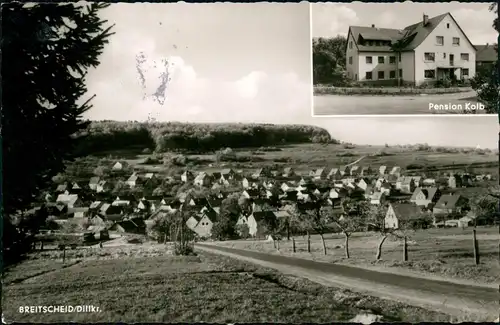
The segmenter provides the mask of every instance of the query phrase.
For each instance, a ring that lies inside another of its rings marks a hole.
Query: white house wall
[[[360,77],[359,70],[359,58],[357,46],[351,33],[349,33],[348,42],[347,40],[346,62],[346,67],[347,77],[352,80],[356,80],[354,81],[360,80],[359,77]],[[352,57],[352,64],[349,64],[349,57]],[[349,46],[350,42],[352,42],[352,48],[351,50]]]
[[[419,46],[415,49],[416,79],[416,84],[421,84],[427,81],[433,81],[424,78],[424,70],[431,69],[435,69],[439,66],[449,66],[449,55],[454,53],[454,66],[456,67],[469,69],[469,79],[475,75],[475,65],[476,51],[468,41],[466,37],[460,30],[458,26],[454,21],[451,16],[447,15],[440,23]],[[425,62],[424,55],[427,52],[435,52],[435,62]],[[444,36],[444,45],[437,45],[436,36]],[[452,45],[453,37],[460,37],[460,46]],[[469,61],[461,61],[461,53],[469,53]],[[458,80],[461,78],[460,69],[457,69],[455,74]],[[443,53],[447,53],[445,59]],[[449,28],[446,27],[449,23]]]
[[[399,65],[399,69],[402,69],[402,81],[405,82],[414,83],[415,81],[415,54],[412,50],[411,52],[405,52],[401,53],[401,61]]]

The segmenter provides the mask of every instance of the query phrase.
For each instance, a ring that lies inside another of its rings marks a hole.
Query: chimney
[[[428,15],[425,15],[424,13],[423,18],[423,26],[426,26],[428,23]]]
[[[373,28],[375,28],[375,25],[373,24],[370,26]]]

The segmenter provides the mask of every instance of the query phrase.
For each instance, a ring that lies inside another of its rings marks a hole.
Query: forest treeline
[[[228,147],[237,148],[271,146],[304,143],[329,143],[336,142],[325,129],[316,126],[302,125],[250,124],[235,123],[213,124],[170,122],[166,123],[152,122],[93,121],[84,132],[77,135],[80,140],[76,149],[78,154],[89,154],[93,152],[130,148],[132,146],[140,146],[162,152],[177,150],[187,150],[203,152],[217,150]]]

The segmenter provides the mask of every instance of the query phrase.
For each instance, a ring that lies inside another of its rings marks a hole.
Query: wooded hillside
[[[181,149],[203,151],[216,150],[227,147],[236,148],[268,146],[298,143],[325,143],[335,141],[325,129],[313,126],[303,125],[248,124],[227,123],[223,124],[210,124],[170,122],[166,123],[152,122],[129,122],[107,121],[97,121],[91,123],[85,132],[78,135],[81,139],[76,151],[81,154],[87,154],[93,152],[107,150],[122,149],[132,146],[142,146],[162,152]]]

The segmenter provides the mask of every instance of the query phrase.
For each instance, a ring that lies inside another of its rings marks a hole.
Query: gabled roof
[[[409,219],[413,218],[418,217],[422,214],[422,209],[416,205],[411,203],[393,203],[389,205],[391,205],[398,219]]]
[[[251,175],[253,176],[257,176],[262,174],[263,173],[263,169],[261,168],[259,169],[258,169]]]
[[[95,201],[91,203],[89,208],[92,209],[96,209],[100,208],[103,204],[103,202],[101,201]]]
[[[67,184],[61,184],[57,186],[56,191],[64,192],[68,187]]]
[[[415,200],[417,195],[422,192],[425,196],[426,199],[429,200],[433,199],[437,191],[437,188],[435,187],[422,188],[418,187],[414,192],[411,197],[411,200]]]
[[[286,218],[290,216],[290,213],[288,211],[284,210],[280,210],[275,212],[274,213],[277,218]]]
[[[261,193],[260,192],[258,189],[248,189],[244,191],[251,197],[256,197],[260,196]]]
[[[436,202],[435,208],[444,209],[452,209],[456,207],[456,205],[461,197],[460,195],[456,194],[446,194],[441,196],[437,203]]]
[[[423,21],[410,25],[401,30],[396,29],[371,27],[353,26],[349,26],[349,32],[353,37],[356,42],[359,51],[378,52],[387,52],[391,51],[391,45],[369,46],[364,46],[359,44],[359,39],[370,40],[374,40],[390,42],[393,45],[400,41],[401,45],[402,51],[411,51],[418,47],[448,14],[465,36],[468,42],[474,47],[452,15],[448,12],[437,16],[428,18],[427,23],[424,27]]]
[[[235,172],[230,168],[226,168],[228,169],[223,169],[219,172],[223,175],[231,174]]]
[[[132,182],[138,180],[138,178],[139,178],[137,174],[133,173],[127,180],[127,182]]]
[[[476,62],[492,62],[492,63],[497,61],[498,57],[497,51],[495,49],[496,45],[493,45],[487,44],[485,45],[474,45],[477,51],[476,54]]]
[[[320,176],[325,172],[325,168],[319,168],[315,170],[313,174],[315,175],[313,176]]]

